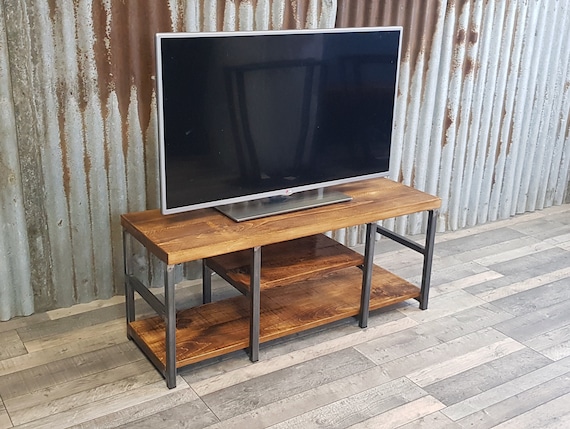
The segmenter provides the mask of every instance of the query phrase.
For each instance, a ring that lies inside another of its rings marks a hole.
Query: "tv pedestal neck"
[[[351,197],[349,201],[237,223],[212,208],[164,216],[157,209],[121,215],[124,239],[125,281],[127,334],[163,375],[169,388],[175,388],[177,369],[204,360],[242,349],[247,349],[251,360],[258,361],[260,343],[357,315],[360,327],[367,327],[369,311],[411,299],[417,300],[421,309],[427,309],[437,214],[441,202],[439,198],[386,179],[372,179],[333,188]],[[373,264],[375,237],[378,233],[423,254],[423,270],[421,283],[419,287]],[[194,260],[203,260],[203,305],[177,311],[174,284],[174,266]],[[132,237],[166,265],[163,302],[133,275]],[[421,245],[376,224],[378,221],[425,211],[428,217],[425,245]],[[327,237],[325,232],[357,225],[366,225],[366,239],[364,256]],[[211,287],[212,271],[242,292],[241,296],[212,302]],[[159,316],[140,319],[135,318],[135,290],[155,311]]]

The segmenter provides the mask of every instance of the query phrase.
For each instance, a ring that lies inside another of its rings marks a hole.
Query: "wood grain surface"
[[[364,260],[363,256],[357,252],[322,234],[311,236],[262,247],[262,263],[260,284],[262,290],[287,284],[316,276],[343,268],[358,266],[363,264]],[[246,294],[249,289],[251,270],[251,251],[245,250],[207,259],[206,262],[208,266],[239,290]]]
[[[274,288],[263,291],[261,297],[260,343],[313,328],[349,317],[358,315],[360,306],[360,293],[362,281],[362,272],[359,268],[353,267],[331,272],[318,278],[305,280],[280,288]],[[230,352],[246,348],[249,344],[249,301],[241,295],[233,298],[191,308],[177,313],[176,352],[177,367],[181,367]],[[419,288],[380,267],[374,266],[370,305],[371,310],[376,309],[410,299],[419,297]],[[165,367],[165,326],[162,317],[154,317],[135,321],[130,324],[134,335],[140,338]]]

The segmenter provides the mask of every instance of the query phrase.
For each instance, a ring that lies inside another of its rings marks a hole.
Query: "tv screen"
[[[167,214],[208,207],[231,207],[237,203],[260,205],[283,200],[299,192],[308,191],[321,195],[320,190],[339,184],[388,175],[402,29],[398,26],[343,29],[249,32],[183,33],[160,33],[156,35],[158,127],[160,156],[161,211]]]

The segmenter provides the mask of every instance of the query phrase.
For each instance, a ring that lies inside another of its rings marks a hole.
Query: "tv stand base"
[[[279,214],[283,214],[305,209],[318,207],[336,203],[350,201],[351,197],[341,192],[326,189],[322,189],[299,192],[289,195],[271,197],[250,201],[220,206],[216,207],[217,210],[237,222],[246,221]]]

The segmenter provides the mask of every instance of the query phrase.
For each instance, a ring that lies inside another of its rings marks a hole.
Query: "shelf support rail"
[[[256,362],[259,360],[260,330],[260,288],[261,266],[261,247],[257,246],[252,249],[251,262],[250,291],[249,289],[250,307],[250,341],[249,352],[251,362]]]
[[[374,255],[376,223],[370,223],[366,225],[366,242],[363,269],[364,267],[363,279],[361,293],[361,297],[359,317],[359,326],[363,328],[367,327],[368,322],[370,298],[371,289],[372,269]]]
[[[438,210],[428,210],[428,220],[425,241],[425,245],[422,245],[388,229],[379,225],[376,226],[376,232],[401,244],[423,255],[423,264],[421,285],[419,301],[420,303],[420,309],[424,310],[428,308],[429,291],[431,279],[431,275],[435,238]]]
[[[166,328],[166,341],[166,356],[165,375],[167,386],[171,389],[176,387],[176,317],[175,296],[174,265],[167,265],[164,276],[164,289],[166,313],[164,317]]]
[[[202,294],[203,304],[212,302],[212,270],[208,267],[206,259],[202,259]]]
[[[133,271],[131,253],[132,252],[130,239],[126,230],[123,230],[123,259],[124,263],[125,285],[125,293],[126,313],[127,325],[135,320],[134,286],[129,280],[133,275]],[[127,338],[131,339],[129,334]]]

